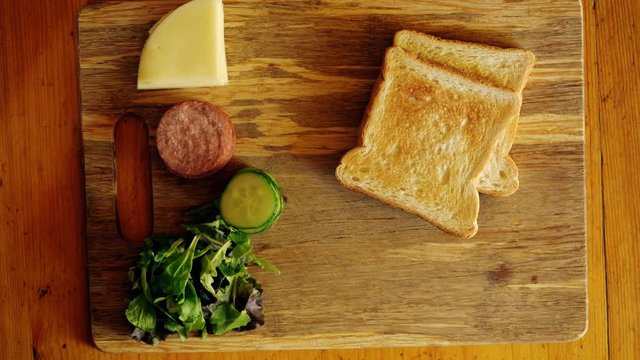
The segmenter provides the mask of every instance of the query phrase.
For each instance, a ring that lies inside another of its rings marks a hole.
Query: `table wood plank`
[[[640,1],[620,2],[598,2],[595,7],[595,15],[598,26],[597,34],[599,98],[593,100],[600,103],[599,111],[602,137],[602,168],[604,188],[604,226],[606,246],[606,259],[610,354],[612,359],[626,359],[637,358],[640,353],[640,278],[640,243],[638,239],[640,232],[640,132],[640,102],[637,95],[640,87],[640,43],[638,39],[639,27]]]

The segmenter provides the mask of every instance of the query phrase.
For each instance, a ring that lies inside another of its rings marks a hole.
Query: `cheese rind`
[[[141,54],[138,75],[138,89],[157,89],[203,87],[227,85],[228,81],[224,36],[224,20],[222,0],[193,0],[181,6],[168,14],[149,30],[149,36]]]

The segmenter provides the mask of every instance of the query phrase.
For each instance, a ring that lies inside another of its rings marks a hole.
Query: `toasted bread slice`
[[[394,45],[413,53],[421,59],[444,65],[462,73],[466,76],[482,82],[520,93],[525,87],[531,71],[535,63],[535,55],[529,51],[518,49],[506,49],[471,43],[441,39],[437,37],[409,30],[403,30],[396,33],[394,40]],[[516,115],[512,120],[504,137],[500,139],[499,144],[489,163],[480,176],[478,190],[489,195],[500,196],[512,195],[519,187],[518,170],[516,165],[509,154],[515,138],[519,115]]]
[[[522,92],[527,82],[531,71],[535,63],[535,57],[533,53],[527,50],[510,48],[500,48],[481,44],[442,39],[434,36],[410,30],[401,30],[396,33],[394,39],[394,45],[413,53],[420,59],[424,59],[453,68],[474,79],[515,92]]]
[[[347,153],[336,170],[336,177],[344,186],[416,215],[448,232],[461,237],[472,237],[477,231],[477,219],[479,207],[479,196],[476,188],[479,176],[496,147],[498,138],[506,129],[511,118],[517,113],[521,103],[521,95],[479,83],[432,63],[423,62],[401,49],[394,47],[387,50],[381,76],[376,86],[362,124],[359,145]]]

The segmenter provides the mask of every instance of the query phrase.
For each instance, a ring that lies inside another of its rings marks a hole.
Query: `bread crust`
[[[345,163],[365,152],[370,145],[367,139],[368,130],[371,125],[371,121],[376,115],[379,122],[380,114],[373,114],[374,111],[382,111],[389,107],[385,102],[390,91],[389,87],[396,81],[393,71],[389,66],[399,66],[390,62],[391,52],[396,57],[407,63],[414,62],[422,71],[439,74],[452,82],[458,81],[469,86],[476,84],[459,72],[454,72],[443,66],[420,58],[399,48],[392,47],[387,49],[381,73],[372,91],[371,98],[364,113],[364,117],[360,125],[358,140],[358,145],[344,155],[340,164],[336,169],[335,175],[339,183],[348,189],[368,196],[421,218],[442,230],[458,237],[469,238],[475,235],[478,231],[477,214],[479,207],[479,196],[476,190],[477,184],[481,171],[486,165],[490,158],[487,151],[482,152],[488,154],[476,164],[473,171],[465,181],[461,181],[460,186],[464,187],[464,208],[474,210],[473,221],[466,215],[456,220],[451,220],[448,225],[442,218],[433,217],[433,211],[428,214],[415,207],[409,206],[405,203],[387,196],[388,192],[378,193],[367,186],[355,184],[349,177],[353,176],[355,172],[348,173]],[[500,94],[510,101],[509,106],[504,108],[504,118],[494,125],[497,132],[501,126],[506,127],[508,117],[516,116],[521,101],[516,95],[497,88],[479,84],[472,86],[480,91],[488,91],[492,94]],[[484,149],[493,152],[498,140],[478,140],[473,133],[467,134],[479,141],[489,141]],[[416,89],[416,94],[421,95],[420,91]]]
[[[446,44],[454,44],[472,48],[483,49],[488,51],[506,53],[517,53],[525,55],[528,57],[529,61],[522,74],[522,78],[517,86],[505,86],[489,80],[478,75],[462,72],[463,76],[465,76],[488,85],[498,87],[510,91],[521,92],[525,88],[529,78],[530,73],[534,67],[537,59],[534,53],[526,49],[512,48],[503,48],[486,44],[468,42],[452,39],[446,39],[413,30],[405,30],[407,29],[396,32],[394,36],[394,46],[398,46],[399,38],[408,34],[418,37],[422,37]],[[441,64],[442,66],[451,67],[445,64]]]
[[[475,227],[468,232],[462,232],[453,228],[447,227],[439,223],[435,222],[430,218],[418,212],[414,211],[403,204],[387,198],[381,197],[372,192],[367,192],[342,180],[342,177],[338,175],[338,167],[336,170],[336,178],[341,185],[350,190],[361,194],[386,204],[394,208],[400,209],[407,213],[417,216],[440,230],[455,236],[463,238],[471,238],[477,234],[478,229],[477,220],[475,224]]]

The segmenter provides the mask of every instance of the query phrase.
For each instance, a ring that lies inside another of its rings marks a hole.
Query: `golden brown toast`
[[[441,229],[461,237],[472,237],[477,231],[477,219],[479,207],[478,180],[496,147],[498,138],[503,134],[520,107],[522,97],[517,93],[479,83],[435,64],[421,61],[400,48],[392,47],[387,50],[379,81],[375,88],[362,125],[359,146],[346,153],[336,171],[336,177],[345,187],[360,192],[425,219]]]
[[[394,40],[394,45],[414,54],[421,59],[437,63],[450,68],[478,81],[520,93],[526,85],[530,73],[535,63],[535,55],[529,51],[518,49],[506,49],[472,43],[441,39],[437,37],[409,30],[403,30],[396,33]],[[518,123],[519,113],[511,121],[508,127],[508,131],[501,137],[495,152],[480,177],[478,190],[483,193],[496,196],[507,196],[515,192],[519,188],[518,168],[509,154],[515,138]]]

